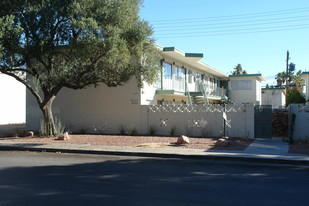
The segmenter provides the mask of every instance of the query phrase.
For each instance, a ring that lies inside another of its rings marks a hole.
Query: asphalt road
[[[226,161],[178,159],[148,158],[111,156],[42,153],[21,152],[0,152],[0,206],[6,206],[41,205],[46,206],[77,205],[139,205],[143,206],[152,205],[168,206],[197,205],[217,206],[226,205],[248,206],[257,205],[262,206],[278,205],[282,206],[287,205],[308,205],[309,183],[309,168],[305,166],[279,165],[247,163]]]

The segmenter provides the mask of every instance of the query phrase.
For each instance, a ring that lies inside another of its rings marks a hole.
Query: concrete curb
[[[245,155],[223,155],[214,153],[210,155],[187,154],[165,153],[140,152],[124,151],[117,151],[95,150],[71,149],[39,147],[23,146],[18,146],[14,145],[0,145],[0,151],[20,151],[43,152],[57,153],[80,154],[105,155],[131,156],[145,157],[168,158],[196,159],[219,160],[243,162],[267,163],[276,164],[302,165],[309,165],[309,160],[288,159],[284,159],[284,157],[275,158],[267,157],[267,158],[259,156],[254,157],[250,157]]]

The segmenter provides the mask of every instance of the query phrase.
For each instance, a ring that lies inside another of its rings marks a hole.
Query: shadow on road
[[[307,201],[307,190],[309,182],[308,168],[303,168],[295,166],[287,167],[268,167],[260,165],[253,165],[226,163],[217,161],[142,158],[138,159],[115,160],[78,164],[37,166],[19,167],[3,168],[0,172],[0,206],[25,205],[124,205],[224,205],[301,205],[302,201]],[[53,159],[60,160],[64,157],[60,154]]]

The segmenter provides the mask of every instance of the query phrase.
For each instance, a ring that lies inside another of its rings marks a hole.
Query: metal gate
[[[255,116],[254,114],[255,120],[255,138],[267,138],[267,139],[272,137],[272,106],[270,105],[256,105],[254,110],[255,112]]]

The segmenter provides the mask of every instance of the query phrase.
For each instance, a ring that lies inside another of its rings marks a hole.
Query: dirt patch
[[[227,146],[223,146],[217,141],[215,145],[214,145],[212,149],[215,150],[231,150],[242,151],[246,149],[254,140],[255,139],[239,138],[229,138],[228,141],[229,142]]]
[[[295,141],[294,143],[289,145],[289,153],[294,154],[302,154],[309,155],[309,141],[307,140],[298,140],[300,141]]]
[[[57,140],[57,138],[44,138],[36,137],[28,138],[30,137],[16,138],[4,138],[0,139],[0,141],[12,141],[16,142],[20,141],[24,142],[41,143],[55,143],[64,144],[62,143],[81,144],[101,145],[110,146],[124,146],[147,147],[157,148],[172,147],[194,149],[217,150],[243,150],[254,141],[250,139],[240,138],[229,138],[230,143],[226,146],[217,145],[218,138],[190,138],[190,144],[177,144],[177,137],[168,137],[146,136],[130,136],[108,135],[70,135],[70,139],[65,141]]]

